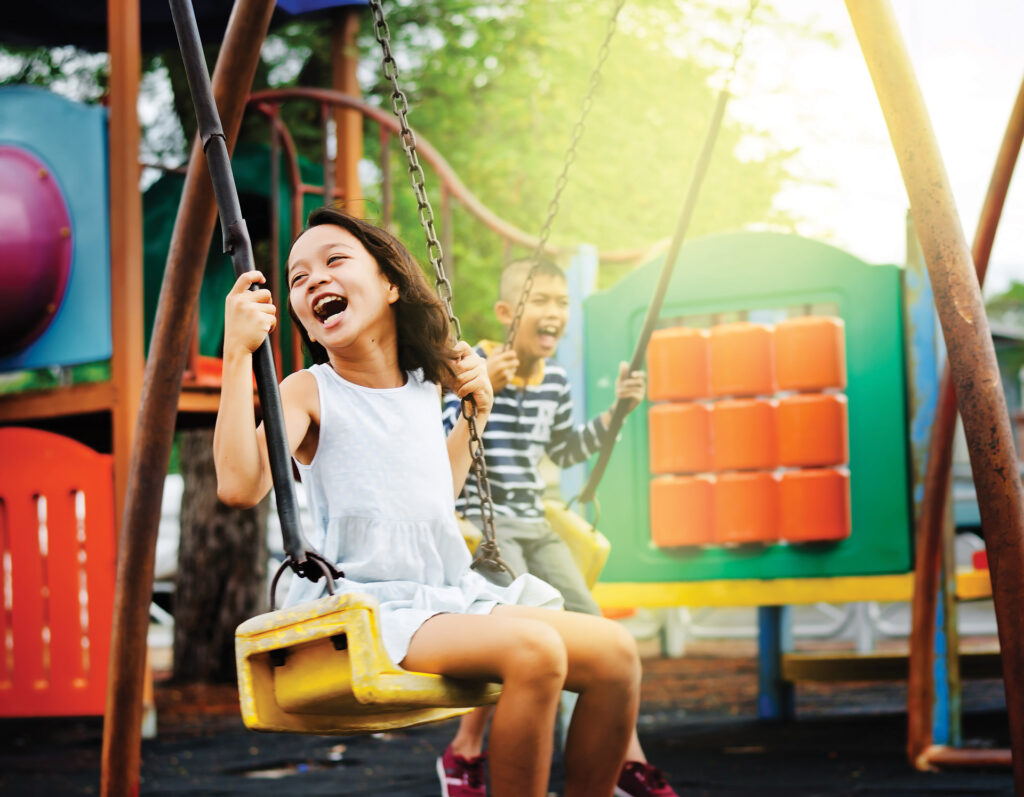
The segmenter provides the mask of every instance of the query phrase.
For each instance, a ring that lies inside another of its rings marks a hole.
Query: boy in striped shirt
[[[528,572],[550,583],[563,594],[566,610],[601,615],[566,545],[545,520],[542,498],[545,485],[538,467],[545,453],[561,468],[587,460],[601,446],[612,416],[609,409],[582,426],[573,425],[570,388],[564,369],[551,361],[569,318],[569,293],[564,272],[550,260],[540,260],[511,351],[485,340],[476,351],[487,359],[488,371],[494,390],[494,402],[483,437],[498,540],[502,557],[517,575]],[[486,797],[483,775],[483,735],[492,707],[482,707],[463,717],[457,735],[437,764],[445,797]],[[647,765],[635,731],[616,793],[628,797],[673,797],[675,793],[657,770]],[[516,261],[503,270],[495,315],[506,328],[511,324],[527,276],[533,264],[529,261]],[[616,385],[616,397],[637,406],[646,394],[644,372],[627,373],[627,363],[621,363]],[[457,510],[478,526],[482,524],[475,480],[469,479],[456,504]],[[460,402],[454,394],[445,395],[443,422],[449,432],[460,414]]]

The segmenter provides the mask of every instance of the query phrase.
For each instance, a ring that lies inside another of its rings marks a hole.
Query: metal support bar
[[[791,609],[787,606],[758,606],[759,645],[758,650],[758,716],[762,719],[788,720],[793,718],[795,710],[794,684],[784,678],[782,668],[783,654],[792,649],[791,620]]]
[[[956,396],[947,363],[940,383],[938,403],[928,455],[921,515],[917,529],[910,675],[908,685],[908,755],[912,762],[920,762],[920,752],[931,745],[932,695],[934,684],[931,671],[938,585],[940,545],[944,508],[947,501],[956,415]],[[1024,136],[1024,83],[1022,83],[1006,129],[990,182],[974,239],[972,254],[979,285],[983,284],[996,231]]]
[[[847,0],[847,7],[877,93],[903,177],[931,279],[948,352],[948,363],[967,440],[988,552],[1002,656],[1014,765],[1016,789],[1024,794],[1024,607],[1024,498],[1006,403],[978,282],[927,111],[890,4],[884,0]],[[930,571],[934,571],[936,558],[923,564]]]

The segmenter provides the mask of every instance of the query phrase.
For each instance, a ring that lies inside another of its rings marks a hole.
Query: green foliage
[[[0,45],[0,85],[30,85],[49,88],[59,94],[84,102],[96,102],[106,93],[109,76],[107,55],[89,53],[72,46],[53,48],[32,46]]]
[[[390,26],[415,129],[439,150],[467,186],[498,215],[533,235],[541,228],[606,28],[609,3],[532,0],[491,5],[449,1],[400,5],[390,11]],[[713,12],[725,42],[688,36],[677,21],[702,4],[635,2],[626,4],[553,228],[552,242],[571,247],[586,241],[608,251],[649,246],[671,235],[714,102],[717,69],[703,64],[721,62],[723,48],[730,54],[740,27],[737,11]],[[788,227],[791,221],[772,210],[772,199],[786,178],[787,153],[765,142],[763,160],[743,161],[734,154],[741,138],[758,134],[726,118],[690,236],[754,224]],[[489,312],[505,253],[496,236],[466,214],[455,215],[454,267],[456,300],[467,338],[500,334]],[[404,169],[399,163],[395,173],[395,228],[419,255],[422,238]],[[377,48],[369,30],[363,36],[361,51],[375,60]],[[387,88],[377,69],[370,97],[386,97]],[[605,267],[602,284],[621,275],[623,267]],[[375,158],[376,134],[367,136],[367,156]],[[675,53],[681,41],[700,58]]]
[[[1024,320],[1024,283],[1013,280],[1006,291],[987,300],[986,305],[989,316],[995,320],[1005,320],[1020,325]]]

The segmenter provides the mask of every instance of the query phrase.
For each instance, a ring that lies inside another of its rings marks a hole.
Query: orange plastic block
[[[790,396],[779,400],[777,410],[778,448],[778,460],[781,465],[795,467],[840,465],[846,463],[849,457],[847,403],[846,396],[834,394],[805,394]]]
[[[714,534],[715,542],[724,544],[773,542],[779,540],[778,523],[778,480],[769,472],[721,474],[717,477],[714,492]]]
[[[652,401],[696,399],[710,397],[710,373],[709,369],[710,349],[710,333],[706,330],[680,327],[653,331],[647,350],[648,376],[648,398]]]
[[[736,399],[715,402],[712,411],[713,459],[715,470],[761,470],[774,468],[777,464],[776,406],[774,400],[762,399]]]
[[[773,334],[771,326],[746,322],[717,325],[710,330],[711,365],[710,369],[712,393],[716,396],[745,396],[768,395],[775,392],[773,357]]]
[[[652,542],[659,547],[676,547],[705,545],[713,542],[714,526],[713,518],[714,504],[713,490],[715,478],[708,476],[666,476],[653,479],[650,486],[651,532]]]
[[[776,382],[781,390],[809,391],[830,388],[844,389],[846,381],[844,322],[838,318],[809,316],[789,319],[775,326],[775,368]]]
[[[650,469],[654,474],[691,473],[711,470],[711,409],[707,405],[694,403],[672,403],[652,406],[649,413]]]
[[[849,473],[844,469],[823,468],[787,472],[782,475],[779,486],[780,504],[780,537],[790,542],[805,542],[841,540],[850,536],[851,528]]]

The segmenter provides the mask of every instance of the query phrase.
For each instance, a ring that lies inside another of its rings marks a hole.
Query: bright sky
[[[870,262],[903,262],[905,250],[904,217],[908,202],[884,122],[844,4],[835,0],[781,0],[776,7],[792,23],[813,22],[814,27],[833,32],[840,42],[838,49],[793,38],[782,44],[765,30],[752,29],[743,59],[757,68],[743,70],[735,83],[731,113],[769,131],[784,145],[801,147],[796,162],[803,176],[833,183],[834,188],[806,183],[786,189],[777,202],[809,219],[800,231],[808,236],[825,238]],[[1016,0],[892,0],[930,114],[968,241],[972,239],[1000,143],[1024,74],[1024,4]],[[1024,164],[1018,163],[995,242],[986,284],[986,295],[1005,290],[1012,278],[1024,283]]]

